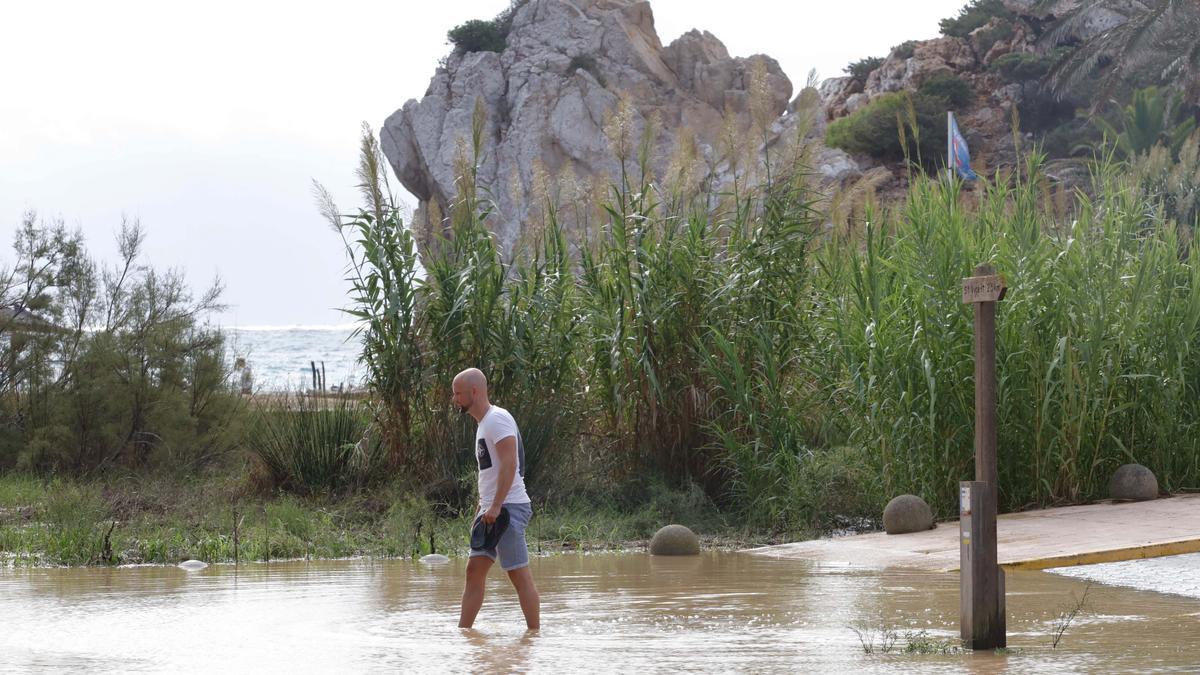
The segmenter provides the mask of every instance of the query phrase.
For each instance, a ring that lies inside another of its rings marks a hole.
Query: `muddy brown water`
[[[190,573],[170,566],[103,569],[0,569],[0,670],[356,672],[366,671],[657,672],[684,670],[778,672],[1110,672],[1195,671],[1200,669],[1200,599],[1092,584],[1085,610],[1065,632],[1057,649],[1050,647],[1058,617],[1081,595],[1087,581],[1041,572],[1008,573],[1009,644],[1013,653],[903,654],[898,646],[866,655],[854,630],[883,626],[899,631],[925,631],[930,638],[949,641],[957,637],[958,575],[903,571],[868,572],[737,553],[706,553],[698,557],[675,559],[629,553],[538,557],[531,564],[542,594],[543,630],[527,635],[512,588],[495,568],[475,630],[455,628],[465,561],[433,566],[407,561],[332,561],[216,566]]]

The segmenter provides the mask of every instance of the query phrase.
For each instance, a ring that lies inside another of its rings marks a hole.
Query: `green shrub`
[[[490,20],[472,19],[450,29],[447,34],[448,42],[454,45],[455,51],[465,53],[486,51],[501,52],[505,49],[508,35],[511,30],[513,15],[527,0],[513,0],[509,7]]]
[[[501,24],[495,20],[482,20],[474,19],[465,22],[449,30],[447,36],[449,42],[454,45],[456,50],[465,53],[487,51],[502,52],[506,46],[507,32]]]
[[[945,154],[944,107],[941,102],[925,97],[911,97],[903,92],[891,92],[880,96],[849,116],[833,121],[828,128],[826,142],[830,147],[840,148],[848,152],[868,154],[875,157],[897,160],[909,157],[916,161],[918,154],[924,162],[935,162]],[[900,123],[906,125],[905,142],[901,141]],[[914,114],[918,133],[914,135],[911,131]]]
[[[1002,0],[973,0],[960,10],[957,16],[941,20],[939,24],[940,31],[944,36],[965,38],[973,31],[981,27],[994,18],[1012,19],[1013,15],[1011,11],[1004,7]]]
[[[1044,77],[1054,63],[1054,59],[1048,56],[1030,52],[1012,52],[999,56],[988,67],[1009,82],[1022,82],[1038,80]]]
[[[960,77],[952,73],[938,73],[927,80],[921,85],[918,91],[918,98],[929,99],[931,106],[939,104],[944,108],[961,108],[971,103],[974,98],[974,92],[970,85]]]
[[[1002,23],[992,26],[981,31],[975,35],[977,53],[982,56],[987,54],[989,51],[997,42],[1011,38],[1014,34],[1015,30],[1011,23]]]
[[[860,86],[865,83],[870,73],[879,67],[885,60],[880,57],[869,57],[853,62],[844,68],[844,71]]]
[[[914,53],[917,41],[913,40],[908,40],[893,48],[891,56],[898,59],[909,59]]]
[[[18,230],[15,246],[17,266],[0,270],[0,307],[40,307],[38,326],[0,319],[0,469],[78,472],[104,470],[116,466],[135,468],[162,466],[185,470],[222,455],[234,441],[226,431],[241,407],[228,387],[223,335],[205,323],[208,313],[220,310],[218,284],[194,298],[180,272],[155,270],[140,259],[145,233],[138,223],[123,223],[118,238],[119,264],[104,270],[91,259],[80,236],[67,234],[61,223],[45,223],[30,212]]]
[[[1048,156],[1059,158],[1074,157],[1092,158],[1102,146],[1102,137],[1098,130],[1084,117],[1074,117],[1060,123],[1044,133],[1040,140],[1041,146]],[[1022,107],[1021,118],[1022,127],[1025,127],[1026,116]]]

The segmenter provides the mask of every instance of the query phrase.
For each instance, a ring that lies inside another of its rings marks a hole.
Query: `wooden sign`
[[[963,295],[963,303],[967,304],[983,302],[995,302],[1003,299],[1007,289],[1003,275],[994,274],[990,275],[970,277],[962,280]]]

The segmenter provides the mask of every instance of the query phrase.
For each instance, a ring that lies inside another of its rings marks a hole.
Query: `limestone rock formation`
[[[457,192],[458,157],[471,155],[472,121],[478,103],[484,118],[477,182],[497,208],[493,224],[505,251],[514,244],[522,224],[556,186],[570,184],[582,196],[619,179],[623,154],[629,167],[636,162],[637,147],[646,125],[658,125],[651,154],[654,176],[664,179],[680,157],[691,158],[687,173],[674,168],[697,184],[707,179],[720,183],[730,178],[730,148],[721,138],[737,138],[737,152],[758,153],[765,143],[748,131],[756,124],[772,139],[797,128],[797,123],[779,123],[792,95],[792,83],[770,56],[732,57],[713,34],[695,29],[663,47],[656,32],[650,5],[644,0],[529,0],[515,9],[504,52],[452,52],[436,72],[423,98],[409,101],[384,122],[380,144],[402,185],[418,198],[417,229],[434,214],[444,214]],[[823,158],[831,173],[841,177],[857,173],[849,157],[834,151]],[[725,122],[727,110],[733,120],[732,135]]]
[[[385,121],[380,144],[400,181],[420,202],[414,221],[422,244],[439,227],[459,189],[456,180],[468,165],[459,158],[471,156],[472,124],[477,108],[485,122],[479,132],[478,185],[495,210],[490,222],[504,251],[511,251],[523,227],[534,227],[547,201],[594,205],[625,168],[635,171],[640,140],[648,127],[650,170],[656,187],[678,182],[719,191],[737,175],[741,186],[756,181],[748,168],[761,162],[765,152],[783,157],[781,141],[805,136],[811,151],[808,159],[825,184],[856,184],[895,197],[902,196],[906,173],[897,157],[857,155],[823,147],[825,123],[853,113],[892,91],[920,92],[922,85],[949,74],[970,88],[969,101],[950,104],[970,145],[974,170],[985,175],[1016,164],[1018,153],[1043,140],[1052,159],[1070,154],[1088,138],[1075,111],[1126,99],[1133,84],[1162,80],[1161,87],[1187,93],[1192,104],[1200,90],[1200,69],[1178,57],[1191,48],[1200,18],[1195,2],[1090,2],[1086,0],[1000,0],[984,24],[966,34],[903,43],[863,78],[835,77],[792,98],[792,83],[770,56],[733,57],[714,34],[696,29],[663,46],[647,0],[518,0],[502,52],[454,50],[440,65],[422,99],[409,101]],[[1069,189],[1078,171],[1061,166],[1049,175]],[[1019,108],[1022,133],[1014,139],[1011,128]]]
[[[1063,26],[1065,33],[1062,37],[1075,41],[1084,41],[1102,34],[1128,21],[1132,13],[1133,3],[1129,3],[1124,12],[1114,3],[1098,3],[1087,0],[1003,0],[1004,6],[1019,15],[1029,16],[1042,21],[1054,20],[1072,15],[1082,9],[1069,25]]]

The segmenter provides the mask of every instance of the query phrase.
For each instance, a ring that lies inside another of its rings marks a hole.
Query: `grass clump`
[[[922,629],[918,631],[906,631],[901,638],[904,644],[903,654],[938,654],[943,655],[960,654],[964,651],[961,640],[943,640],[930,636],[927,631]]]
[[[360,402],[351,398],[338,396],[329,398],[313,394],[296,394],[260,407],[255,413],[248,441],[249,449],[266,474],[268,485],[302,493],[333,492],[363,485],[376,476],[383,463],[382,451],[378,440],[367,434],[370,418]]]

